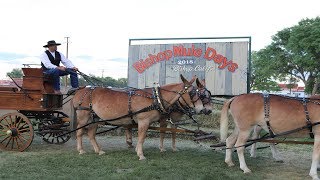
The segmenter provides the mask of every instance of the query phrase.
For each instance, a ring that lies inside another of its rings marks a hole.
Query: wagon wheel
[[[70,123],[68,117],[64,114],[60,112],[54,112],[51,114],[46,118],[42,120],[41,125],[39,128],[40,130],[40,134],[41,134],[44,141],[50,144],[62,144],[66,142],[70,139],[71,135],[69,134],[64,134],[67,133],[70,129]]]
[[[0,119],[0,149],[6,150],[17,151],[23,151],[27,148],[29,147],[32,142],[34,134],[33,128],[31,123],[29,119],[27,117],[20,113],[10,113],[3,115]]]

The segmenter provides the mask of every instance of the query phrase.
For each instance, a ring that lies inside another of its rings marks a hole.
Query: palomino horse
[[[116,91],[111,89],[98,87],[96,88],[86,88],[77,91],[73,98],[73,106],[76,110],[77,118],[77,127],[79,128],[84,126],[94,119],[93,116],[95,114],[105,122],[115,125],[129,125],[133,123],[138,123],[138,142],[136,148],[137,155],[139,156],[139,160],[145,159],[142,147],[146,136],[146,132],[148,129],[150,123],[158,121],[160,118],[162,113],[169,110],[174,103],[179,102],[184,106],[191,107],[198,113],[204,108],[200,100],[193,101],[192,99],[199,99],[197,96],[192,98],[190,97],[190,93],[194,88],[192,84],[195,78],[189,82],[181,75],[182,83],[171,84],[160,87],[157,92],[157,96],[162,98],[154,98],[154,96],[143,89],[136,89],[133,91],[126,92],[122,91]],[[95,137],[98,124],[96,123],[87,127],[87,133],[91,143],[96,153],[104,154],[97,142]],[[80,155],[81,154],[85,153],[82,146],[82,136],[84,132],[83,127],[76,132],[77,140],[77,149]]]
[[[309,119],[311,124],[320,123],[320,104],[316,101],[307,101],[304,106],[302,102],[298,100],[275,95],[270,95],[268,100],[266,103],[264,95],[260,94],[246,94],[244,95],[236,96],[225,103],[221,113],[221,141],[226,140],[226,156],[225,161],[229,166],[233,166],[232,157],[232,149],[235,145],[240,163],[240,167],[246,174],[252,171],[247,167],[244,156],[244,147],[249,137],[253,127],[257,125],[261,126],[264,130],[268,131],[276,135],[282,133],[291,131],[302,127],[306,127],[306,119]],[[320,155],[320,127],[316,125],[311,128],[314,134],[314,144],[311,167],[309,175],[314,179],[319,179],[317,173],[317,167]],[[235,126],[233,133],[227,138],[228,124],[228,118],[227,113],[229,109],[234,120]],[[298,137],[309,135],[309,129],[305,129],[291,135]],[[308,118],[306,118],[306,112],[308,112]]]
[[[200,114],[204,113],[203,114],[207,115],[211,113],[213,108],[211,102],[211,94],[209,90],[205,88],[205,80],[199,81],[197,77],[196,81],[197,87],[198,88],[193,90],[190,94],[193,97],[197,96],[195,95],[197,94],[201,101],[204,107],[204,108],[200,113]],[[183,107],[177,105],[170,114],[168,114],[161,116],[160,121],[160,127],[167,127],[168,123],[167,119],[170,118],[172,123],[180,121],[183,115],[191,112],[185,112],[188,110],[183,109]],[[126,138],[128,147],[133,147],[132,144],[132,129],[127,127],[126,132]],[[160,130],[160,145],[159,147],[161,152],[165,152],[164,144],[164,140],[165,132]],[[175,142],[176,137],[176,133],[174,130],[172,133],[172,150],[174,151],[178,150],[176,148],[176,140]],[[173,128],[175,128],[175,124],[172,124]]]

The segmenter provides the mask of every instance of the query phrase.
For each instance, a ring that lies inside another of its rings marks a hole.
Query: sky
[[[99,76],[109,76],[115,78],[127,77],[128,45],[129,38],[166,38],[189,37],[217,37],[252,36],[252,50],[259,50],[270,44],[272,35],[285,28],[295,25],[304,18],[314,18],[320,15],[320,0],[314,0],[233,0],[110,0],[29,0],[0,0],[0,79],[5,79],[8,72],[15,68],[21,68],[23,64],[40,64],[39,56],[46,49],[42,48],[50,39],[62,44],[57,50],[66,55],[66,37],[69,37],[69,58],[82,72]]]

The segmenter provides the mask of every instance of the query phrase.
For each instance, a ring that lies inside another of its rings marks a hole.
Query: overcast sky
[[[271,36],[283,29],[294,25],[304,18],[314,18],[320,15],[320,0],[314,0],[259,0],[167,0],[57,0],[0,0],[0,7],[0,79],[5,78],[5,74],[13,68],[20,68],[25,63],[39,63],[39,55],[45,50],[42,46],[49,40],[54,40],[63,44],[57,49],[66,54],[66,36],[70,37],[69,52],[69,58],[79,69],[85,73],[99,75],[110,76],[116,78],[127,77],[128,38],[157,38],[180,37],[211,37],[234,36],[252,36],[252,49],[257,50],[263,48],[271,42]]]

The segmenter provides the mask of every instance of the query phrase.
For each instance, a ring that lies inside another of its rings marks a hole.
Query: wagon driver
[[[76,72],[78,68],[74,66],[70,60],[66,58],[63,54],[57,51],[57,46],[62,45],[59,43],[57,43],[53,40],[46,42],[48,43],[42,47],[47,48],[47,50],[43,53],[42,53],[40,57],[41,61],[41,65],[44,73],[50,75],[53,79],[54,94],[61,94],[60,89],[60,76],[64,76],[70,74],[71,84],[72,88],[68,91],[68,93],[72,92],[78,89],[79,85],[78,84],[78,77]],[[60,66],[60,62],[64,65],[65,66]]]

